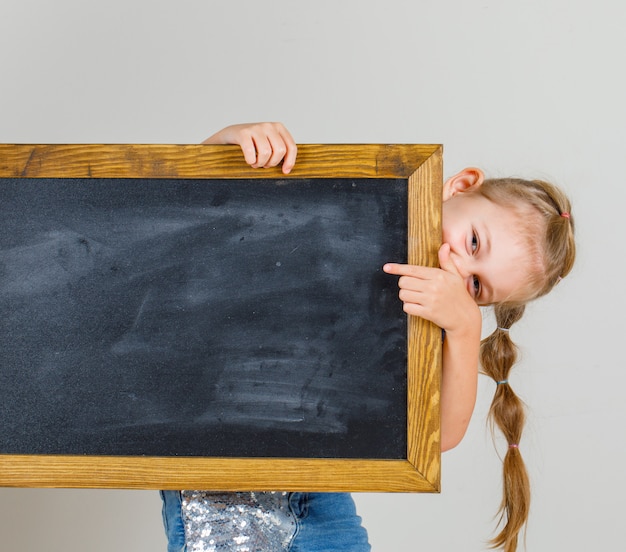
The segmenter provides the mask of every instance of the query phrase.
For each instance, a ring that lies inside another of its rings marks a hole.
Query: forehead
[[[501,303],[499,302],[521,300],[528,295],[528,288],[530,284],[534,266],[530,249],[522,238],[519,226],[510,221],[495,221],[491,229],[492,233],[491,237],[490,250],[479,262],[482,282],[489,290],[488,296],[483,299],[486,304]]]

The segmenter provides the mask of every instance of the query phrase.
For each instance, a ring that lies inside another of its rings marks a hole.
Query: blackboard
[[[232,171],[193,168],[193,175],[179,174],[193,158],[187,146],[172,146],[164,157],[155,146],[133,146],[135,169],[119,176],[119,153],[78,148],[70,157],[62,146],[51,147],[37,162],[35,146],[19,176],[6,170],[0,179],[0,414],[0,455],[6,459],[62,460],[72,458],[167,461],[216,459],[234,465],[242,459],[278,466],[284,461],[406,462],[415,420],[410,407],[411,349],[415,344],[397,296],[397,280],[380,270],[386,261],[407,262],[411,247],[433,249],[434,227],[427,236],[411,234],[412,211],[431,213],[430,206],[409,209],[413,166],[406,175],[346,175],[335,169],[323,177],[295,171],[288,177],[238,166],[248,177],[234,177]],[[192,147],[201,155],[223,156],[223,148]],[[438,427],[420,441],[436,445]],[[166,477],[140,486],[167,487]],[[94,175],[94,167],[109,163],[104,175]],[[238,480],[240,488],[254,488],[254,481]],[[285,488],[277,471],[272,488]],[[74,173],[87,162],[88,177]],[[430,370],[438,370],[436,353],[431,360]],[[99,478],[87,486],[105,486]],[[13,478],[4,484],[23,484]],[[432,151],[427,160],[438,161]]]

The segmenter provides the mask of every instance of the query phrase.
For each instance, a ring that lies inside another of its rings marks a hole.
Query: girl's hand
[[[241,147],[246,162],[254,168],[265,168],[277,166],[282,160],[282,172],[287,175],[292,169],[295,163],[297,152],[297,146],[289,131],[280,123],[251,123],[233,125],[225,128],[205,140],[202,144],[233,144]]]
[[[398,283],[400,289],[399,297],[404,303],[404,311],[408,314],[418,316],[431,321],[445,330],[447,334],[467,334],[480,335],[480,330],[482,319],[480,311],[476,303],[467,290],[465,283],[450,256],[450,248],[448,244],[443,244],[439,251],[440,268],[436,268],[389,263],[384,266],[383,271],[400,276]]]

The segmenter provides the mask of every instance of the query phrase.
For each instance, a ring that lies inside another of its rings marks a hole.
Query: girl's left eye
[[[473,253],[474,252],[478,249],[478,239],[476,234],[474,233],[472,233],[471,248]]]

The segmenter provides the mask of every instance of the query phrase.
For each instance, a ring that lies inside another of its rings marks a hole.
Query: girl
[[[465,434],[475,403],[479,367],[497,383],[489,417],[503,433],[509,446],[503,461],[503,498],[500,509],[502,528],[492,541],[493,546],[509,552],[516,551],[519,532],[527,520],[530,495],[528,478],[519,447],[525,417],[522,404],[508,383],[509,372],[516,360],[516,348],[509,336],[509,329],[522,315],[527,302],[549,292],[572,268],[575,256],[574,230],[569,201],[561,191],[546,182],[510,178],[486,180],[480,169],[467,168],[447,180],[443,187],[442,232],[444,241],[439,251],[440,268],[387,263],[382,270],[397,277],[405,313],[430,320],[445,330],[441,400],[441,439],[443,452],[456,446]],[[335,493],[248,493],[174,492],[162,492],[169,551],[190,550],[370,550],[350,495]],[[231,125],[205,140],[206,144],[238,144],[251,167],[272,167],[282,163],[282,171],[288,175],[295,163],[298,148],[287,129],[280,123]],[[478,306],[493,305],[498,328],[481,342],[481,314]]]

